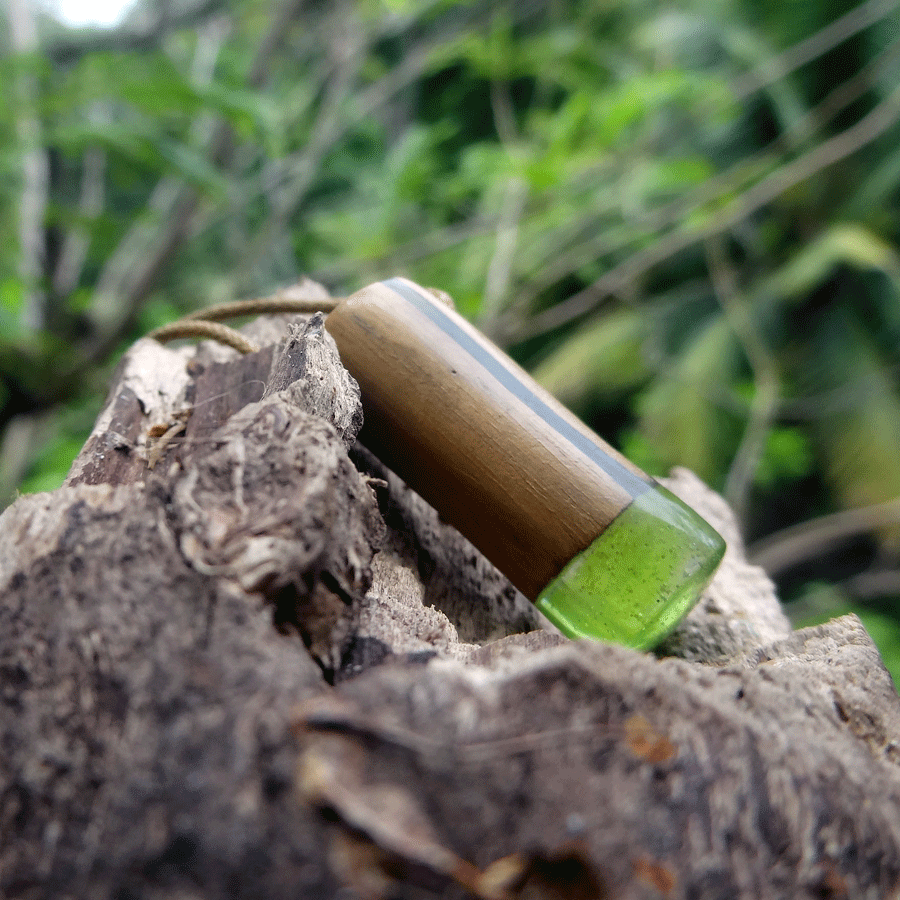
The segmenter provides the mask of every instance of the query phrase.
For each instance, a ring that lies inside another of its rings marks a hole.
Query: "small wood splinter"
[[[187,421],[187,415],[183,414],[180,420],[169,426],[161,425],[152,426],[148,432],[148,439],[155,439],[147,457],[148,469],[153,470],[174,438],[186,429]]]

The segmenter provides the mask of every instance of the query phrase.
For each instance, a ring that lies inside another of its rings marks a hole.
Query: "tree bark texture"
[[[139,340],[119,366],[108,403],[63,488],[21,498],[0,517],[0,892],[3,898],[646,898],[887,898],[900,896],[900,703],[867,632],[853,616],[793,634],[764,573],[747,563],[728,506],[685,471],[665,483],[709,518],[729,540],[727,558],[699,605],[656,655],[560,637],[476,550],[354,440],[362,420],[357,389],[316,317],[260,319],[245,329],[263,349],[246,357],[210,344],[172,349]]]

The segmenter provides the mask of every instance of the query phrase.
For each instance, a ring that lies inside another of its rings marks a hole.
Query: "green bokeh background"
[[[685,464],[726,496],[739,517],[752,557],[768,565],[797,624],[855,611],[863,618],[896,678],[900,675],[900,252],[900,13],[895,2],[685,0],[681,2],[380,0],[168,3],[142,0],[113,30],[69,30],[40,12],[19,10],[0,36],[0,82],[7,88],[0,125],[0,496],[58,486],[98,412],[115,361],[130,342],[153,326],[212,302],[267,293],[306,274],[340,294],[397,273],[450,292],[464,312],[597,430],[654,475]]]

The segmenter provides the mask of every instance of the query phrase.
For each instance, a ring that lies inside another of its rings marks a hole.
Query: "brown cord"
[[[210,338],[231,347],[243,354],[254,352],[260,349],[236,330],[222,324],[222,320],[254,315],[326,313],[331,312],[344,298],[295,298],[276,295],[267,297],[221,303],[187,314],[180,319],[152,330],[147,336],[162,343],[177,339]],[[455,309],[454,301],[446,292],[429,287],[430,292],[440,301]]]
[[[243,354],[256,352],[259,348],[237,331],[220,323],[226,319],[253,315],[295,313],[330,312],[344,298],[288,298],[275,296],[222,303],[186,315],[174,322],[163,325],[151,331],[147,336],[162,343],[178,339],[208,338],[229,346]]]
[[[244,316],[265,314],[331,312],[343,298],[293,298],[281,297],[277,296],[236,301],[217,304],[185,315],[182,320],[194,320],[217,321]]]
[[[178,339],[209,338],[231,347],[243,355],[257,351],[259,348],[236,330],[217,322],[194,319],[190,320],[182,319],[159,327],[151,331],[147,336],[162,343]]]

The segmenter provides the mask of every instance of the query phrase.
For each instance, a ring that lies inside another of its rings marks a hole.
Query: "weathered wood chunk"
[[[0,895],[4,898],[327,898],[530,897],[749,900],[759,898],[887,898],[900,896],[900,701],[874,646],[854,616],[793,634],[766,575],[747,563],[729,508],[687,472],[676,472],[666,484],[704,514],[729,539],[727,558],[697,608],[654,656],[607,645],[565,642],[466,540],[355,441],[361,422],[360,395],[318,318],[269,317],[246,327],[261,350],[244,356],[208,344],[175,350],[141,340],[125,355],[105,409],[63,489],[20,499],[0,516]]]

